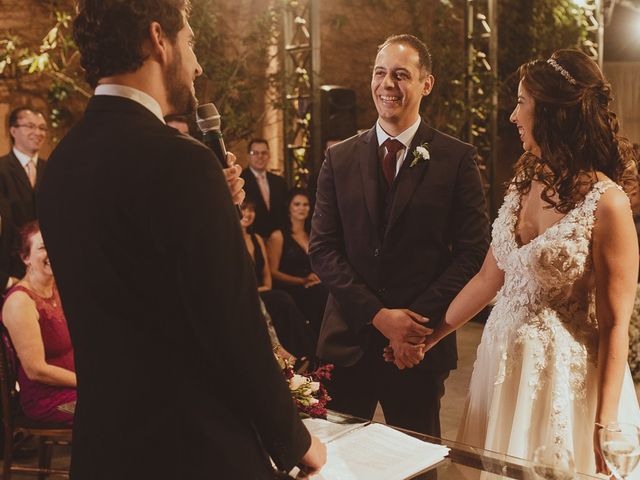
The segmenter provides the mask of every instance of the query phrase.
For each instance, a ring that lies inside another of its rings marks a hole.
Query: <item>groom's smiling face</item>
[[[433,77],[421,66],[418,52],[409,45],[401,43],[394,43],[386,46],[378,53],[373,71],[371,86],[372,94],[381,125],[390,135],[398,135],[418,119],[421,98],[429,94],[433,86]]]

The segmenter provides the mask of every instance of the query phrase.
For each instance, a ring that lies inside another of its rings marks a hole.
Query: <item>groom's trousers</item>
[[[381,349],[378,353],[368,352],[353,366],[343,367],[335,366],[331,381],[327,382],[327,388],[332,399],[328,405],[330,409],[366,419],[372,419],[378,402],[380,402],[387,424],[438,437],[441,435],[439,414],[440,401],[444,393],[444,383],[450,371],[436,371],[414,368],[400,370],[393,364],[384,362]]]

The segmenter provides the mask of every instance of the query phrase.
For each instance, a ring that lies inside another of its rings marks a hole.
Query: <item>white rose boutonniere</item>
[[[421,145],[417,146],[413,153],[413,159],[410,165],[410,169],[420,163],[428,161],[430,158],[430,153],[428,149],[429,146],[428,143],[424,143]]]

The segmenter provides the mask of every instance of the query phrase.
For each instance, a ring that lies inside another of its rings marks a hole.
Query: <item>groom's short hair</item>
[[[378,48],[377,53],[378,53],[384,48],[390,45],[403,43],[409,45],[418,53],[419,59],[419,67],[425,69],[427,73],[431,73],[432,63],[430,51],[424,42],[418,38],[410,34],[398,34],[389,36]]]

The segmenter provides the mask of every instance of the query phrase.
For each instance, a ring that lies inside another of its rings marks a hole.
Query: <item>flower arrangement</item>
[[[295,372],[291,362],[276,355],[278,362],[282,369],[289,386],[292,397],[302,417],[322,418],[326,418],[327,413],[326,404],[331,399],[326,389],[322,384],[322,380],[330,380],[333,364],[326,364],[312,372],[307,373],[303,375]]]
[[[631,317],[629,331],[629,353],[628,360],[630,368],[634,381],[640,382],[640,284],[637,290],[634,306]]]
[[[409,167],[411,168],[420,163],[428,161],[430,158],[430,153],[428,149],[429,144],[426,142],[418,146],[417,146],[413,153],[413,158],[411,163]]]

